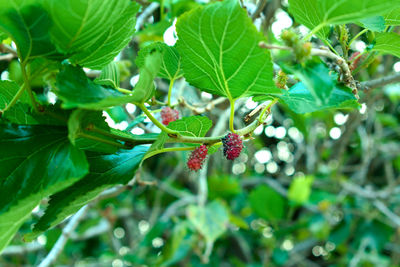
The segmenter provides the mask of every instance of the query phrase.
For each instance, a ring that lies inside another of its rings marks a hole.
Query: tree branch
[[[381,78],[376,79],[368,81],[362,82],[361,82],[359,86],[361,90],[367,90],[376,88],[384,86],[389,84],[396,83],[400,83],[400,73],[399,73],[392,75]]]
[[[353,77],[349,67],[346,61],[341,57],[330,51],[329,49],[325,48],[318,49],[316,48],[312,48],[311,51],[311,55],[320,56],[332,59],[333,60],[338,64],[341,69],[343,76],[343,81],[347,86],[351,88],[353,93],[356,97],[358,99],[359,99],[357,87],[356,83]],[[270,45],[265,43],[266,42],[260,42],[259,45],[261,48],[272,49],[289,50],[293,50],[293,48],[285,46]]]

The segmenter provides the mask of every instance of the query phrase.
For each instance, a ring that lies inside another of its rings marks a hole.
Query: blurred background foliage
[[[161,154],[147,160],[139,171],[137,183],[132,189],[111,199],[103,200],[95,205],[73,233],[57,261],[57,266],[217,266],[255,267],[262,266],[400,266],[400,210],[399,202],[400,182],[400,83],[360,93],[361,108],[350,111],[322,111],[304,115],[296,114],[282,104],[275,105],[266,123],[255,130],[254,139],[245,143],[245,150],[235,162],[224,161],[221,148],[210,156],[201,172],[189,172],[185,164],[188,154],[184,152]],[[154,41],[163,41],[171,46],[175,43],[174,23],[177,16],[204,3],[204,1],[178,0],[148,2],[140,0],[144,10],[152,9],[128,46],[116,60],[121,73],[121,88],[131,88],[137,80],[138,70],[134,63],[139,49]],[[26,222],[0,259],[0,266],[36,266],[54,245],[63,228],[63,224],[47,232],[28,245],[22,242],[22,237],[42,213],[47,203],[43,202],[35,211],[30,221]],[[271,43],[281,44],[279,37],[283,29],[291,27],[302,33],[307,29],[296,24],[288,12],[287,1],[269,0],[255,23]],[[104,113],[110,126],[138,134],[158,131],[132,104],[109,109]],[[392,56],[377,56],[370,65],[357,73],[356,79],[365,81],[400,71],[400,61]],[[173,102],[181,99],[195,107],[204,107],[217,97],[200,92],[181,79],[175,83]],[[221,101],[205,112],[215,124],[229,117],[229,102]],[[22,82],[20,66],[17,60],[0,61],[0,74]],[[235,122],[238,127],[245,126],[244,117],[258,105],[251,98],[239,103]],[[273,60],[278,64],[292,59],[288,51],[272,51]],[[157,98],[165,99],[168,89],[168,81],[159,79],[157,83]],[[363,50],[369,43],[367,34],[352,44],[351,52]],[[348,27],[351,36],[355,35],[363,28],[351,23]],[[334,47],[340,51],[340,43],[333,33],[330,39]],[[177,107],[183,116],[191,114],[183,104]],[[254,2],[244,2],[250,14],[256,7]],[[42,86],[40,78],[31,85],[38,87]],[[99,74],[89,70],[88,76],[95,77]]]

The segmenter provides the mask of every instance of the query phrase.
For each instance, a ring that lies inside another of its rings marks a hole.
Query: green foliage
[[[281,196],[275,191],[271,188],[267,186],[263,185],[259,186],[250,193],[249,198],[250,205],[254,212],[256,214],[260,217],[268,221],[277,221],[283,218],[285,214],[286,206],[286,202],[282,196]]]
[[[30,59],[41,56],[53,56],[57,54],[55,47],[50,39],[49,31],[52,24],[50,16],[42,6],[36,0],[27,0],[23,1],[19,0],[1,0],[0,3],[1,8],[0,15],[0,28],[11,37],[18,47],[18,52],[22,62],[25,62]]]
[[[400,0],[309,0],[269,1],[260,14],[254,13],[249,1],[228,0],[206,3],[196,0],[157,1],[144,6],[129,0],[0,0],[0,234],[1,266],[37,265],[54,246],[61,233],[69,239],[57,253],[55,265],[118,265],[119,260],[130,266],[292,266],[313,263],[319,265],[398,266],[398,196],[397,179],[400,173],[399,110],[399,75],[390,73],[397,69],[400,16]],[[233,131],[244,141],[245,148],[234,161],[226,161],[221,139]],[[201,144],[207,146],[208,153],[201,171],[190,172],[186,163],[190,152]],[[84,206],[89,204],[90,210],[74,228],[68,218]],[[161,123],[167,107],[179,112],[179,119],[166,125]],[[273,36],[287,14],[296,21],[279,36]],[[303,36],[303,25],[312,31]],[[274,3],[282,7],[275,11]],[[21,241],[35,241],[27,245]]]
[[[311,192],[311,187],[314,180],[314,176],[305,176],[303,177],[298,177],[294,179],[290,185],[288,192],[288,199],[292,201],[296,204],[303,204],[307,202],[310,196]]]
[[[141,49],[136,60],[136,65],[140,68],[145,65],[145,60],[148,54],[155,50],[159,50],[162,54],[162,58],[160,70],[157,76],[171,80],[175,80],[182,76],[181,62],[181,58],[176,48],[175,47],[171,47],[161,42],[155,42]]]
[[[202,8],[198,8],[181,16],[177,24],[177,31],[178,37],[177,48],[182,57],[182,68],[189,83],[207,92],[227,97],[232,100],[241,97],[270,93],[279,93],[272,81],[272,66],[269,52],[258,47],[258,44],[263,38],[251,22],[246,13],[235,0],[226,1],[212,4]]]
[[[223,205],[216,201],[214,201],[204,206],[189,206],[187,209],[187,215],[188,219],[194,226],[199,233],[205,238],[206,242],[213,242],[226,231],[229,218],[228,213]]]
[[[346,88],[336,85],[330,95],[329,99],[323,99],[328,103],[322,103],[316,100],[308,89],[308,87],[304,83],[300,82],[295,85],[288,91],[286,91],[278,97],[281,99],[287,104],[290,109],[297,113],[301,114],[327,109],[354,108],[358,107],[359,105],[355,97],[348,88]]]
[[[119,88],[120,82],[120,72],[118,67],[116,63],[114,61],[112,62],[111,62],[102,69],[101,72],[100,76],[95,79],[94,82],[101,85],[110,87],[115,89]]]
[[[397,56],[395,57],[400,57],[400,50],[398,46],[398,44],[400,40],[400,35],[395,33],[380,33],[376,35],[376,43],[373,48],[373,50],[381,52],[385,54],[391,54]]]
[[[148,148],[141,146],[137,146],[129,151],[121,150],[112,155],[106,155],[95,153],[88,153],[87,158],[90,167],[89,172],[84,178],[61,191],[50,196],[49,205],[43,215],[35,226],[33,233],[26,236],[27,239],[32,239],[42,232],[46,230],[50,227],[55,226],[68,216],[78,211],[83,206],[88,203],[104,190],[118,184],[125,184],[131,180],[143,157]]]
[[[91,111],[78,109],[73,111],[69,118],[68,123],[68,137],[71,143],[76,147],[80,149],[98,152],[109,153],[114,153],[118,150],[118,146],[122,144],[117,142],[114,138],[110,137],[111,133],[110,129],[104,120],[102,116],[101,111]]]
[[[43,198],[55,193],[69,186],[80,179],[88,173],[88,163],[83,152],[70,144],[67,138],[66,128],[39,126],[7,126],[0,127],[0,154],[3,155],[0,160],[0,172],[2,175],[2,183],[0,189],[0,216],[2,223],[0,227],[1,238],[0,239],[0,249],[4,248],[24,221],[29,217],[31,212],[40,202]],[[8,149],[12,146],[12,150]]]
[[[329,25],[334,25],[350,23],[377,15],[382,15],[388,12],[394,8],[400,6],[400,1],[396,0],[389,0],[385,1],[375,0],[366,1],[360,0],[346,0],[342,1],[330,0],[289,0],[289,10],[294,16],[297,22],[301,23],[317,33],[319,37],[326,38],[329,33]]]
[[[399,15],[400,11],[400,8],[392,8],[388,13],[384,15],[385,24],[394,26],[396,25],[400,25],[400,19]]]

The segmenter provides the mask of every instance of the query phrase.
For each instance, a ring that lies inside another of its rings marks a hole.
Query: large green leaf
[[[91,46],[72,56],[71,61],[76,64],[80,64],[82,66],[94,69],[100,69],[106,65],[116,57],[122,49],[128,45],[135,31],[136,14],[138,11],[140,6],[134,1],[130,1],[129,4],[122,9],[117,16],[117,20],[113,22],[109,30],[105,31]],[[118,8],[110,5],[108,9],[113,11]],[[119,0],[117,4],[128,2]],[[101,2],[107,2],[106,0]]]
[[[4,248],[24,221],[29,217],[31,212],[40,202],[43,198],[55,193],[69,186],[81,178],[88,173],[88,165],[84,153],[69,143],[65,127],[25,126],[13,126],[8,125],[0,127],[0,250]]]
[[[182,58],[182,65],[185,77],[189,83],[207,92],[227,97],[232,100],[241,97],[270,93],[279,93],[272,80],[273,72],[270,54],[268,50],[259,48],[258,44],[263,38],[262,34],[257,31],[245,9],[241,8],[238,0],[227,0],[202,7],[186,13],[179,18],[176,27],[178,36],[177,49]]]
[[[294,15],[296,21],[303,24],[312,30],[318,27],[319,31],[317,31],[319,37],[326,37],[329,33],[329,29],[328,25],[346,24],[347,23],[356,22],[362,19],[384,14],[396,7],[400,7],[400,0],[367,0],[369,1],[361,0],[289,0],[289,12]]]
[[[162,58],[160,70],[157,76],[171,80],[174,80],[182,76],[181,62],[181,58],[176,48],[175,47],[171,47],[161,42],[155,42],[141,49],[140,50],[136,59],[136,65],[140,68],[145,65],[145,58],[151,51],[155,49],[159,50],[162,54]]]
[[[53,20],[53,24],[50,31],[51,36],[53,41],[59,49],[65,53],[70,54],[80,52],[90,48],[95,43],[106,33],[108,33],[113,26],[119,19],[130,5],[131,1],[127,0],[44,0],[44,5]]]
[[[120,150],[117,154],[106,155],[95,153],[88,153],[87,156],[90,166],[90,170],[89,174],[79,181],[67,188],[55,194],[50,197],[49,205],[43,215],[35,226],[33,232],[25,237],[30,240],[48,228],[56,225],[68,216],[76,212],[83,206],[95,198],[104,190],[118,184],[126,184],[132,179],[142,159],[148,148],[144,146],[137,146],[131,150]]]
[[[268,221],[270,220],[275,221],[283,218],[285,213],[287,204],[284,198],[275,191],[269,187],[264,185],[259,186],[250,193],[249,199],[250,205],[254,212],[256,214],[260,217]]]
[[[31,58],[42,56],[53,56],[57,54],[54,45],[50,42],[49,30],[52,23],[50,17],[40,4],[41,1],[29,0],[0,0],[0,29],[9,35],[17,45],[19,56],[23,62]]]
[[[187,209],[187,213],[188,219],[195,227],[198,232],[205,238],[207,242],[213,242],[224,233],[227,229],[227,225],[229,221],[229,213],[223,205],[216,201],[214,201],[204,206],[189,206]]]
[[[396,33],[390,32],[392,33],[380,33],[376,35],[376,43],[374,47],[373,46],[373,50],[381,52],[385,54],[391,54],[395,56],[400,57],[400,46],[399,48],[400,40],[400,35]]]
[[[345,87],[336,85],[331,94],[327,102],[325,103],[318,102],[303,83],[299,82],[292,87],[289,91],[284,91],[284,94],[277,96],[286,103],[290,109],[297,113],[303,114],[320,110],[329,109],[354,108],[358,107],[359,105],[356,98],[352,93],[351,90]]]
[[[400,8],[393,8],[395,9],[391,9],[388,13],[384,15],[385,24],[393,26],[400,25]]]

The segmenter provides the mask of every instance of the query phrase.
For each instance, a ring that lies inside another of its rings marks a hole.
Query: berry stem
[[[158,150],[152,151],[147,154],[146,155],[143,159],[144,160],[156,155],[159,154],[167,152],[182,151],[189,151],[194,150],[198,147],[172,147],[170,148],[165,148]]]
[[[234,100],[230,100],[230,112],[229,127],[231,132],[234,133],[235,133],[234,126],[234,117],[235,109],[234,104],[235,104]]]
[[[275,99],[273,100],[265,107],[264,108],[260,114],[259,118],[258,119],[260,124],[263,123],[266,118],[264,118],[264,116],[267,110],[269,110],[276,102],[277,104],[278,99]]]
[[[168,128],[158,121],[152,114],[145,106],[143,103],[139,103],[141,104],[137,104],[137,105],[147,116],[158,128],[162,130],[162,131],[175,136],[180,136],[179,132],[177,131],[172,130]]]
[[[363,29],[365,30],[360,31],[357,35],[352,38],[348,44],[349,48],[350,46],[350,45],[362,35],[368,31],[368,29]]]
[[[171,79],[173,80],[170,80],[169,86],[168,93],[167,105],[171,107],[171,97],[173,86],[175,79]]]

